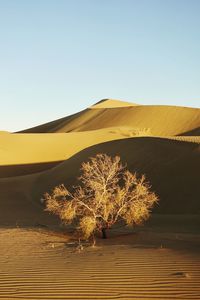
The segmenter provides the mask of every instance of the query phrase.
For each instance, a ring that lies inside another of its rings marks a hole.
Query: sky
[[[200,0],[194,0],[28,0],[0,0],[0,130],[16,131],[37,125],[66,116],[84,109],[102,99],[111,98],[148,105],[175,105],[195,107],[200,107]]]

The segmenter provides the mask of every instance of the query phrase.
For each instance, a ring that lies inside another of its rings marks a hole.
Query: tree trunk
[[[107,228],[102,228],[102,238],[105,239],[107,238],[106,229]]]
[[[96,241],[94,233],[93,232],[92,239],[92,247],[95,247],[96,243]]]

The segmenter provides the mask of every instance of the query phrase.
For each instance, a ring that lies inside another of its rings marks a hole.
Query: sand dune
[[[104,106],[98,109],[87,109],[77,114],[39,126],[22,131],[28,133],[68,132],[75,131],[87,131],[111,127],[131,127],[139,130],[148,129],[152,136],[156,135],[157,136],[190,135],[199,135],[200,131],[200,109],[192,108],[169,106],[155,106],[135,105],[129,106],[121,104],[117,101],[116,107],[110,107],[110,102],[108,100],[103,102]]]
[[[1,136],[0,155],[0,177],[9,177],[35,173],[51,168],[82,150],[90,146],[104,142],[114,140],[127,138],[135,136],[141,136],[146,135],[146,132],[139,131],[131,127],[113,127],[109,128],[105,128],[91,131],[49,134],[8,134]]]
[[[86,161],[90,157],[98,153],[106,153],[110,155],[120,155],[122,160],[127,163],[128,167],[131,171],[135,171],[146,174],[152,185],[153,190],[157,192],[161,200],[159,205],[156,210],[163,213],[195,213],[200,212],[200,204],[198,192],[199,188],[200,165],[199,144],[161,138],[143,137],[138,137],[104,143],[93,146],[86,149],[62,163],[46,172],[39,175],[34,188],[36,194],[35,199],[43,192],[52,188],[55,184],[64,183],[71,185],[79,174],[79,167],[82,161]],[[66,173],[66,169],[71,171]]]
[[[91,131],[66,133],[48,134],[6,134],[1,137],[0,154],[0,165],[2,166],[23,164],[27,164],[48,162],[59,161],[64,160],[78,152],[86,147],[106,141],[127,137],[126,134],[126,129],[125,131],[105,129],[101,129],[93,132]]]
[[[95,104],[90,107],[90,108],[94,109],[109,108],[124,107],[128,107],[137,105],[139,104],[127,102],[114,99],[103,99],[101,100]]]
[[[199,249],[200,245],[199,228],[200,203],[199,194],[200,162],[200,109],[166,106],[145,106],[105,98],[85,111],[17,133],[0,132],[0,300],[27,299],[31,300],[42,299],[150,299],[174,299],[185,300],[200,299],[200,266]],[[154,190],[160,198],[158,205],[154,208],[152,218],[140,229],[125,228],[118,224],[109,233],[109,239],[104,241],[97,238],[97,247],[93,248],[85,241],[83,251],[77,252],[77,243],[73,234],[73,228],[68,227],[68,236],[62,232],[67,229],[58,226],[60,220],[46,212],[40,200],[44,192],[50,191],[55,185],[65,183],[70,189],[76,182],[81,163],[97,153],[106,153],[110,155],[120,155],[122,160],[131,171],[135,171],[139,174],[145,173]]]
[[[154,210],[161,213],[200,213],[199,191],[200,159],[200,136],[177,135],[191,132],[196,133],[200,127],[200,109],[180,107],[158,106],[142,106],[108,99],[97,103],[94,107],[68,117],[48,123],[26,131],[26,133],[6,134],[1,134],[0,153],[0,187],[1,198],[0,205],[1,223],[21,221],[32,224],[44,217],[43,209],[40,203],[40,199],[44,192],[48,191],[59,183],[73,184],[78,174],[80,164],[96,153],[103,152],[113,155],[117,154],[121,156],[122,160],[127,163],[130,170],[145,173],[153,188],[160,197],[160,203]],[[11,207],[16,211],[16,216],[11,211]]]
[[[1,222],[5,223],[6,220],[14,224],[16,219],[32,225],[37,222],[43,222],[47,215],[42,212],[42,208],[40,200],[44,192],[49,191],[57,184],[64,183],[69,186],[75,183],[76,178],[78,177],[80,164],[91,156],[101,152],[111,155],[120,155],[123,161],[127,163],[129,169],[141,173],[145,173],[152,185],[152,189],[158,194],[161,200],[159,204],[154,210],[154,212],[165,213],[200,213],[199,188],[200,156],[199,154],[200,148],[198,143],[182,141],[166,138],[140,137],[135,137],[101,143],[87,148],[79,152],[63,162],[52,168],[43,172],[27,176],[21,176],[2,179],[0,181],[1,200],[0,213]],[[11,206],[14,210],[14,215],[10,209]]]

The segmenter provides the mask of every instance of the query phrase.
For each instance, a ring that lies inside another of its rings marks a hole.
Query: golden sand
[[[132,105],[116,100],[104,100],[95,105],[104,105],[96,109],[88,109],[74,115],[33,128],[24,133],[0,134],[0,198],[0,214],[2,223],[14,222],[21,220],[28,220],[31,225],[43,214],[40,203],[40,199],[44,192],[48,191],[57,184],[62,183],[72,185],[79,174],[80,164],[91,156],[101,152],[113,155],[120,155],[123,162],[127,163],[129,170],[145,173],[153,188],[159,196],[161,200],[156,210],[163,213],[176,213],[187,212],[192,213],[200,211],[199,192],[200,148],[200,138],[198,134],[200,126],[200,109],[187,108],[185,107]],[[10,207],[14,208],[15,214],[11,211]],[[29,214],[35,218],[29,218]]]
[[[192,245],[195,241],[200,245],[199,236],[184,234],[179,234],[177,238],[174,234],[158,233],[141,233],[111,238],[106,243],[99,240],[96,248],[85,246],[81,252],[76,251],[76,245],[66,236],[53,234],[47,230],[17,229],[0,229],[0,263],[1,267],[0,278],[0,300],[17,299],[81,299],[142,299],[182,299],[199,299],[200,293],[200,257],[194,248],[180,250],[180,245],[185,248],[188,243]]]
[[[164,231],[145,232],[144,236],[129,235],[125,232],[123,236],[114,236],[104,244],[99,240],[97,249],[87,248],[82,252],[77,254],[72,244],[68,244],[72,237],[34,229],[14,229],[8,228],[23,226],[58,225],[58,219],[45,213],[40,200],[44,192],[49,191],[56,185],[63,183],[70,187],[76,183],[81,163],[97,153],[106,153],[110,155],[120,155],[122,162],[127,163],[128,168],[139,173],[144,173],[161,200],[152,213],[162,213],[162,217],[167,214],[182,214],[185,218],[184,224],[190,225],[190,221],[186,218],[186,214],[199,215],[200,211],[199,190],[200,166],[200,109],[168,106],[143,106],[111,99],[106,99],[81,112],[17,133],[0,132],[0,226],[0,300],[17,299],[145,299],[200,299],[200,259],[198,250],[200,245],[199,232],[195,229],[186,234],[183,228],[175,234],[176,224],[170,230],[171,222],[170,218]],[[159,222],[156,228],[160,228]]]

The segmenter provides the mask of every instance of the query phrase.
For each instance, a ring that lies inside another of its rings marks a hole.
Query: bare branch
[[[143,175],[139,178],[136,173],[132,173],[125,168],[122,164],[119,156],[111,157],[105,154],[98,154],[94,157],[90,158],[88,162],[83,162],[81,168],[80,185],[73,188],[73,192],[70,192],[63,184],[55,187],[51,194],[45,193],[44,198],[46,205],[46,210],[54,214],[57,214],[64,223],[69,223],[74,222],[80,231],[85,239],[94,234],[94,232],[103,230],[104,236],[106,228],[110,227],[119,220],[124,220],[127,225],[139,225],[149,217],[152,207],[158,200],[157,196],[150,190],[150,186]]]

